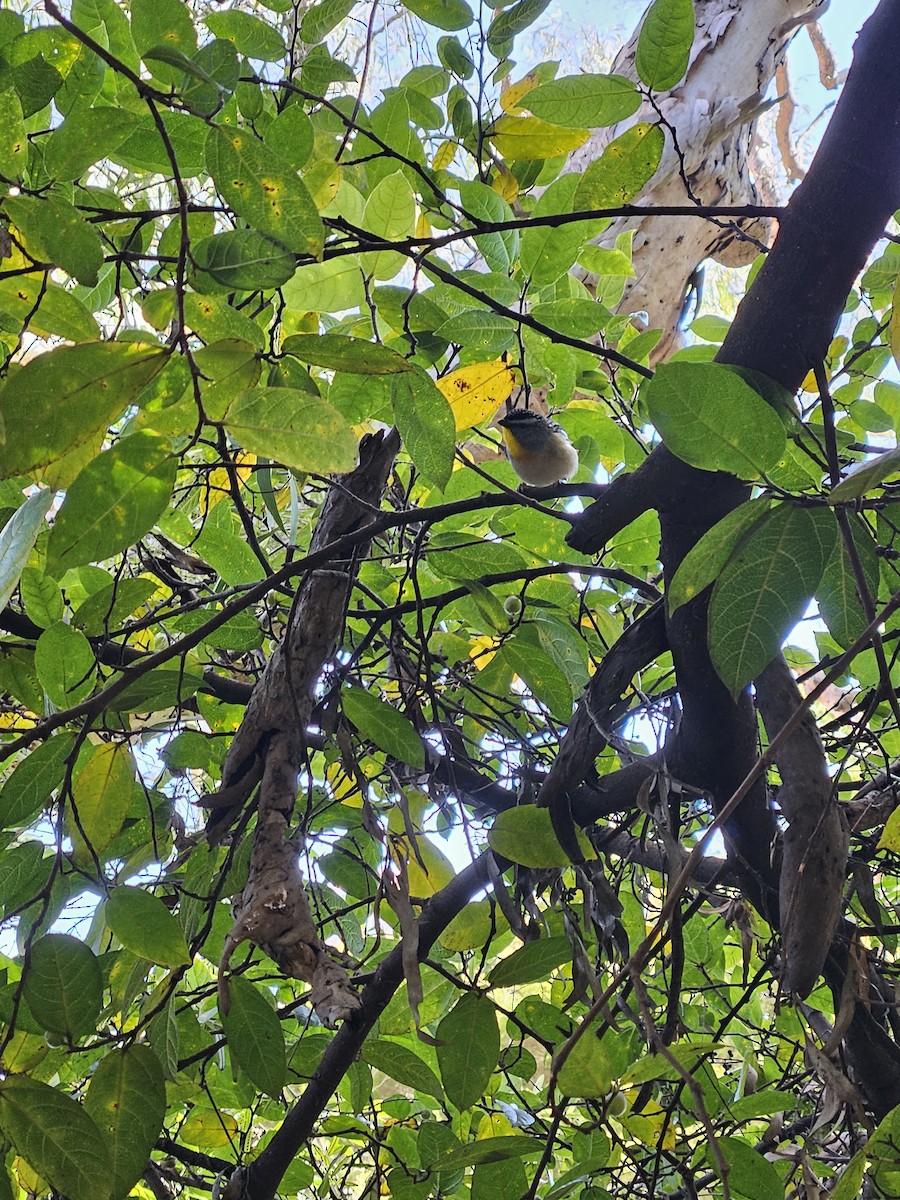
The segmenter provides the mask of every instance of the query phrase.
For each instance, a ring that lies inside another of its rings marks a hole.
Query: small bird
[[[578,455],[567,435],[559,424],[533,411],[525,409],[512,409],[498,423],[501,428],[507,454],[514,471],[525,484],[538,487],[548,486],[571,477],[578,468]]]

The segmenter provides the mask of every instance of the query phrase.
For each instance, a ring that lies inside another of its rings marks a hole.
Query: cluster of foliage
[[[546,396],[581,455],[572,497],[639,466],[659,435],[685,463],[759,483],[758,492],[699,543],[669,586],[671,612],[713,583],[708,647],[733,696],[758,676],[816,595],[824,622],[791,662],[841,685],[821,730],[843,786],[853,790],[900,754],[900,731],[884,653],[898,622],[884,613],[880,643],[864,647],[879,600],[897,593],[895,453],[878,455],[821,503],[847,463],[886,447],[900,417],[900,386],[884,380],[900,256],[894,243],[865,272],[819,382],[801,405],[766,381],[711,362],[728,323],[712,316],[694,322],[695,343],[654,372],[648,362],[659,335],[617,309],[632,273],[630,234],[597,246],[612,217],[650,182],[671,138],[651,101],[683,78],[694,33],[691,0],[655,0],[637,46],[635,74],[558,78],[551,62],[517,78],[511,47],[548,3],[518,0],[480,23],[464,0],[409,2],[428,58],[373,97],[366,83],[383,9],[325,0],[303,10],[288,0],[210,8],[180,0],[46,0],[43,14],[0,10],[0,336],[5,356],[0,404],[0,685],[2,970],[0,974],[0,1198],[65,1194],[73,1200],[206,1195],[278,1136],[299,1095],[318,1106],[299,1154],[255,1195],[464,1195],[485,1199],[694,1195],[705,1186],[768,1200],[849,1162],[868,1118],[858,1110],[842,1130],[839,1073],[809,1041],[806,1015],[777,1001],[771,928],[708,870],[680,896],[665,864],[710,826],[707,800],[688,800],[674,829],[651,793],[595,822],[602,855],[573,866],[533,797],[589,680],[628,627],[659,603],[659,520],[646,511],[609,541],[599,562],[566,546],[572,515],[563,502],[523,497],[488,424],[505,401]],[[361,985],[405,942],[402,970],[349,1057],[318,1017],[303,983],[284,979],[258,947],[235,956],[227,1006],[217,998],[217,970],[250,865],[253,804],[223,844],[208,845],[195,802],[215,789],[253,688],[286,630],[322,507],[355,465],[361,435],[392,424],[403,441],[379,512],[361,512],[358,560],[338,650],[321,665],[292,831],[318,932]],[[593,782],[662,744],[678,710],[671,656],[663,650],[639,669],[605,730]],[[851,908],[888,956],[900,828],[858,835],[863,859]],[[887,1195],[900,1168],[889,1119],[839,1185],[851,1197],[866,1170]],[[480,870],[415,955],[416,920],[474,864]],[[628,125],[583,173],[563,170],[592,128]],[[333,47],[348,30],[364,44],[361,74]],[[808,1010],[835,1016],[830,991],[818,989]],[[833,506],[871,493],[876,498],[840,520]]]

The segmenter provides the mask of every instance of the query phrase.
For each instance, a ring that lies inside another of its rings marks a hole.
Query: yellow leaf
[[[470,650],[470,656],[478,670],[483,670],[491,660],[496,652],[494,648],[494,637],[483,635],[472,639]]]
[[[565,128],[548,123],[534,117],[519,117],[508,116],[498,119],[488,137],[499,153],[508,161],[552,158],[575,150],[587,140],[590,131]]]
[[[877,846],[877,850],[887,850],[893,852],[900,850],[900,809],[895,809],[890,815],[885,825]]]
[[[357,782],[346,773],[339,762],[332,762],[326,769],[326,778],[331,788],[334,799],[349,807],[362,808],[362,797]]]
[[[220,501],[230,496],[230,489],[228,473],[224,467],[217,467],[209,473],[208,489],[200,496],[200,509],[202,513],[206,513]],[[240,483],[245,485],[252,473],[252,467],[256,462],[256,455],[239,453],[235,455],[236,473]]]
[[[652,1101],[644,1111],[644,1115],[629,1115],[620,1122],[625,1129],[646,1146],[654,1149],[658,1144],[662,1133],[662,1149],[671,1150],[675,1148],[675,1133],[673,1123]]]
[[[181,1139],[190,1145],[208,1147],[220,1147],[230,1145],[238,1133],[238,1124],[234,1117],[227,1112],[195,1108],[186,1119],[182,1125],[179,1132]]]
[[[415,838],[414,847],[406,835],[396,835],[391,840],[391,856],[397,861],[406,863],[410,896],[428,898],[448,884],[456,876],[456,871],[449,859],[424,835],[418,834]]]
[[[476,1141],[499,1136],[512,1136],[515,1132],[508,1118],[501,1113],[490,1113],[482,1118],[478,1126]]]
[[[889,339],[891,351],[896,363],[900,366],[900,281],[899,279],[894,291],[892,308],[889,326]]]
[[[531,73],[526,75],[520,80],[512,84],[501,93],[500,104],[504,111],[509,114],[517,114],[522,112],[521,102],[524,96],[538,85],[539,81],[536,73]]]
[[[817,393],[818,387],[815,377],[814,371],[810,370],[804,378],[801,384],[801,389],[807,393]]]
[[[509,203],[513,203],[517,198],[519,194],[519,189],[518,182],[513,174],[504,170],[495,176],[490,183],[493,190]]]
[[[21,713],[14,711],[0,713],[0,730],[9,728],[13,728],[17,729],[31,727],[35,725],[38,719],[34,714],[29,712]]]
[[[449,140],[445,140],[438,148],[433,159],[432,166],[434,170],[447,170],[455,157],[456,147],[454,143]]]
[[[463,367],[437,381],[437,386],[449,403],[455,419],[457,431],[466,429],[491,417],[511,393],[515,379],[513,371],[501,360]]]

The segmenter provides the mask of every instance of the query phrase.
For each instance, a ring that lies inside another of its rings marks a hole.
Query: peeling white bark
[[[771,90],[775,74],[797,29],[821,15],[829,0],[695,0],[696,32],[687,73],[679,85],[656,98],[659,112],[675,131],[677,149],[669,133],[659,170],[637,199],[648,205],[674,205],[695,202],[705,205],[777,204],[777,200],[750,174],[755,123],[777,98]],[[743,238],[734,225],[726,229],[698,218],[616,219],[600,240],[607,246],[626,229],[635,229],[634,258],[636,278],[631,280],[619,307],[620,312],[646,311],[650,327],[664,329],[653,359],[663,360],[677,344],[677,328],[688,280],[703,260],[710,257],[731,267],[750,263],[758,252],[757,242],[768,242],[771,222],[767,217],[742,223]],[[571,157],[567,169],[583,171],[613,140],[638,121],[659,119],[651,104],[618,125],[599,130]],[[640,26],[613,62],[612,72],[635,79],[634,58]]]

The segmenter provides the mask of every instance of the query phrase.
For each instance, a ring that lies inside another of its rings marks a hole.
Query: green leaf
[[[857,466],[831,490],[827,500],[833,504],[848,502],[857,499],[870,492],[891,476],[900,471],[900,447],[896,447]]]
[[[309,45],[314,45],[320,42],[348,16],[354,7],[355,0],[321,0],[321,2],[312,6],[304,13],[300,25],[300,38]]]
[[[44,519],[53,501],[53,493],[49,490],[35,491],[13,514],[0,532],[0,611],[6,607],[17,585],[37,539],[45,525]]]
[[[67,762],[75,746],[75,735],[61,731],[40,744],[23,758],[18,760],[0,791],[0,827],[11,828],[26,826],[46,806],[50,804],[52,794],[65,779]]]
[[[760,1153],[751,1146],[733,1137],[717,1137],[717,1146],[728,1167],[728,1185],[733,1196],[753,1200],[784,1200],[784,1185],[774,1166]],[[708,1151],[708,1159],[712,1165],[716,1166],[716,1157]]]
[[[531,805],[523,805],[498,814],[488,835],[489,846],[500,855],[524,866],[536,868],[558,868],[571,865],[569,857],[558,841],[553,829],[549,810]],[[593,857],[593,851],[584,834],[578,832],[579,842],[588,857]]]
[[[215,86],[215,82],[209,74],[191,58],[175,46],[162,43],[143,51],[142,57],[147,64],[161,63],[177,68],[193,78],[197,79],[204,83]]]
[[[414,193],[404,173],[399,170],[384,177],[377,183],[366,201],[362,226],[372,237],[392,241],[398,241],[409,236],[414,232],[416,216],[416,206]],[[363,254],[360,259],[362,268],[366,274],[380,280],[391,278],[401,270],[406,260],[400,252],[386,250]]]
[[[783,424],[775,410],[736,373],[717,363],[675,362],[661,365],[642,390],[648,414],[670,451],[692,466],[711,471],[722,470],[746,479],[755,479],[775,466],[784,453],[786,436]]]
[[[361,1051],[363,1061],[403,1085],[443,1102],[443,1090],[437,1077],[429,1065],[422,1060],[414,1051],[397,1042],[382,1038],[366,1039]]]
[[[557,1080],[560,1091],[567,1096],[580,1099],[597,1099],[608,1093],[618,1073],[618,1065],[615,1057],[611,1052],[611,1035],[608,1031],[605,1038],[599,1040],[590,1028],[577,1041],[560,1069]]]
[[[574,208],[579,210],[614,208],[631,202],[654,175],[661,160],[665,142],[664,134],[657,125],[641,122],[633,126],[609,144],[598,159],[591,162],[584,172],[575,191]]]
[[[820,614],[833,638],[845,650],[864,632],[868,623],[852,561],[843,534],[837,538],[833,553],[827,563],[819,586],[816,593]],[[880,570],[877,547],[866,525],[857,514],[849,514],[855,547],[870,597],[874,600],[878,593]]]
[[[118,743],[106,742],[96,747],[74,781],[69,832],[80,860],[90,860],[90,851],[99,856],[119,833],[130,810],[135,784],[135,765],[128,747]]]
[[[0,174],[9,179],[13,180],[22,176],[26,169],[28,157],[28,142],[21,101],[13,88],[8,87],[0,93]]]
[[[60,621],[48,627],[41,635],[36,643],[34,664],[39,681],[53,704],[62,709],[79,702],[87,697],[93,689],[96,666],[94,653],[85,635],[64,622]]]
[[[271,458],[297,470],[321,473],[347,473],[355,467],[357,456],[357,442],[350,426],[338,412],[320,398],[292,388],[258,387],[245,390],[229,405],[224,421],[229,431],[246,450]]]
[[[741,540],[769,509],[770,501],[763,496],[745,502],[728,514],[707,531],[685,556],[672,579],[666,596],[670,615],[698,595],[715,580]]]
[[[449,402],[430,377],[419,371],[413,373],[396,375],[392,377],[391,394],[393,417],[407,452],[423,477],[442,491],[452,474],[456,440],[455,420]]]
[[[408,10],[430,25],[450,32],[466,28],[474,19],[474,14],[466,0],[413,0],[405,5]]]
[[[432,540],[428,560],[429,566],[439,577],[476,582],[479,576],[490,573],[523,570],[526,564],[522,554],[510,543],[486,539],[478,540],[473,537],[464,545],[459,545],[460,539],[452,534],[438,535]],[[508,621],[504,620],[504,630],[508,625]]]
[[[574,265],[586,241],[598,234],[609,224],[608,220],[594,219],[567,223],[555,228],[551,226],[536,226],[526,229],[522,237],[520,261],[523,270],[530,276],[534,285],[542,287],[557,280]],[[553,182],[539,198],[534,209],[534,216],[544,217],[572,211],[575,193],[581,182],[581,176],[570,173]]]
[[[636,112],[641,103],[641,96],[633,82],[625,77],[614,75],[581,74],[548,81],[529,91],[522,102],[535,116],[559,126],[582,128],[593,128],[615,124]]]
[[[550,0],[518,0],[518,2],[505,9],[494,17],[488,29],[487,40],[489,48],[500,47],[528,28],[548,7]]]
[[[360,688],[345,688],[342,692],[342,703],[345,715],[363,737],[369,740],[386,753],[419,769],[424,768],[425,758],[421,738],[410,721],[393,706]]]
[[[173,997],[152,1019],[148,1028],[148,1037],[150,1044],[162,1067],[165,1078],[173,1082],[177,1080],[180,1048],[180,1033],[176,1005]]]
[[[416,367],[396,351],[386,346],[363,339],[336,334],[294,334],[285,339],[283,351],[298,358],[304,362],[327,369],[366,375],[370,374],[381,375],[417,371]]]
[[[205,24],[218,37],[232,42],[238,52],[248,58],[269,62],[278,62],[286,53],[286,47],[282,36],[271,24],[249,13],[236,9],[211,13],[203,18]]]
[[[9,216],[21,233],[35,257],[58,266],[86,287],[96,285],[104,257],[102,243],[93,226],[89,225],[73,206],[59,196],[47,195],[40,198],[25,196],[5,199],[4,206]]]
[[[165,967],[177,967],[190,964],[191,960],[181,927],[161,899],[142,889],[128,886],[116,886],[110,891],[105,907],[105,919],[110,930],[128,950],[140,957]]]
[[[250,129],[212,126],[206,144],[207,167],[225,204],[258,231],[270,235],[290,250],[316,258],[321,255],[324,242],[324,228],[313,201],[305,185],[287,163],[253,134]]]
[[[801,616],[819,585],[827,560],[834,551],[837,528],[832,514],[824,509],[805,509],[785,502],[768,514],[753,528],[719,575],[710,600],[708,639],[713,665],[734,697],[767,666]]]
[[[654,91],[665,91],[675,86],[686,72],[694,36],[694,13],[692,0],[654,0],[647,12],[641,26],[635,57],[635,68],[641,81]]]
[[[191,11],[182,0],[131,0],[131,31],[135,47],[141,56],[150,49],[163,45],[176,49],[190,58],[197,50],[197,35]],[[169,84],[178,85],[181,81],[181,71],[179,67],[161,69],[154,66],[154,73],[157,78]]]
[[[292,279],[284,286],[283,293],[287,307],[300,311],[325,312],[329,313],[354,308],[365,302],[364,278],[357,254],[299,267]]]
[[[544,1148],[541,1139],[521,1134],[513,1134],[481,1138],[476,1142],[464,1145],[449,1151],[436,1160],[429,1168],[431,1173],[449,1173],[480,1164],[501,1162],[516,1158],[531,1157],[539,1155]]]
[[[437,1029],[437,1056],[442,1082],[448,1099],[461,1111],[468,1109],[481,1098],[499,1061],[500,1037],[494,1006],[483,996],[471,992],[464,995],[441,1021]]]
[[[606,307],[594,300],[573,297],[534,304],[530,314],[543,324],[573,337],[588,338],[603,328],[612,319],[612,315]]]
[[[35,841],[25,841],[4,850],[0,860],[0,911],[6,916],[21,907],[32,903],[47,885],[53,866],[52,856],[45,854],[43,845]]]
[[[65,182],[75,180],[91,166],[112,154],[140,124],[140,116],[121,108],[94,106],[89,109],[76,109],[52,132],[43,149],[45,170],[50,178]]]
[[[836,1185],[829,1194],[829,1200],[856,1200],[862,1193],[862,1182],[867,1168],[867,1157],[865,1148],[856,1152],[841,1173]]]
[[[509,162],[525,160],[546,159],[569,153],[579,147],[587,140],[588,132],[583,129],[574,130],[551,124],[534,117],[503,116],[496,120],[487,135],[499,153]]]
[[[493,189],[477,180],[459,183],[460,201],[465,209],[476,221],[493,222],[504,222],[515,218],[512,209]],[[505,274],[510,272],[518,255],[519,241],[519,230],[485,234],[472,238],[491,271]]]
[[[486,946],[493,935],[495,928],[495,915],[490,900],[476,900],[468,903],[449,924],[440,936],[439,941],[447,950],[454,951],[476,949]]]
[[[526,684],[534,697],[546,706],[559,719],[568,721],[572,714],[573,694],[570,680],[556,661],[532,639],[525,636],[520,632],[507,639],[498,654]]]
[[[88,308],[71,292],[48,281],[44,273],[27,277],[21,276],[15,279],[0,280],[0,313],[23,325],[27,322],[29,330],[41,336],[57,336],[72,341],[91,341],[98,336],[98,325]]]
[[[114,420],[166,362],[167,353],[131,343],[106,342],[60,347],[35,358],[9,377],[0,395],[0,413],[6,429],[6,442],[0,448],[0,478],[21,474],[55,463],[62,455],[90,441]]]
[[[438,40],[436,48],[441,64],[460,79],[465,80],[471,78],[475,71],[475,62],[456,37],[443,37]]]
[[[150,1048],[141,1044],[134,1044],[123,1050],[113,1050],[102,1058],[93,1075],[85,1098],[84,1107],[103,1134],[112,1155],[111,1200],[126,1196],[143,1173],[164,1121],[166,1109],[165,1081],[159,1060]]]
[[[57,1190],[73,1200],[111,1200],[111,1161],[107,1144],[96,1124],[81,1106],[66,1094],[39,1081],[20,1075],[9,1076],[0,1083],[0,1126],[22,1158]]]
[[[498,963],[490,973],[490,987],[508,987],[546,980],[557,967],[572,961],[572,947],[567,937],[561,935],[543,938],[526,943]]]
[[[677,1080],[682,1076],[679,1067],[690,1071],[703,1056],[722,1048],[722,1043],[705,1041],[700,1043],[686,1044],[677,1044],[670,1047],[668,1056],[657,1054],[644,1055],[620,1078],[620,1084],[641,1084],[653,1080]]]
[[[221,1014],[222,1024],[232,1056],[254,1085],[273,1098],[278,1099],[286,1081],[287,1067],[285,1044],[281,1023],[272,1006],[263,996],[257,986],[241,976],[231,976],[228,981],[230,1000],[229,1012]]]
[[[48,566],[56,572],[111,557],[133,545],[150,530],[168,507],[175,481],[177,461],[167,440],[147,431],[136,431],[94,459],[82,470],[69,489],[54,523],[47,549]]]
[[[229,289],[248,291],[278,288],[293,276],[295,268],[295,257],[275,240],[253,230],[238,230],[220,233],[202,240],[193,247],[193,258],[197,271],[207,274],[216,284]],[[204,290],[202,277],[193,281],[198,290]]]
[[[74,1039],[93,1031],[101,1011],[103,980],[99,961],[87,945],[76,938],[65,934],[51,933],[37,939],[33,944],[24,978],[24,997],[32,1014],[43,1029]]]
[[[20,593],[26,616],[43,629],[64,617],[65,605],[60,586],[53,578],[32,567],[25,567],[20,580]]]

